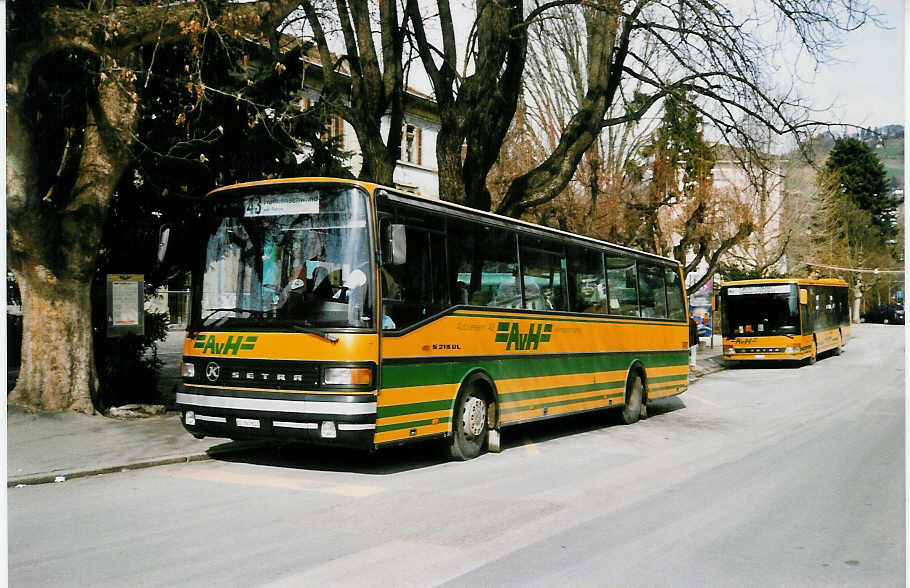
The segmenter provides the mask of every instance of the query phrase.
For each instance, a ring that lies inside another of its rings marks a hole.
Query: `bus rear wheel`
[[[462,390],[457,399],[453,416],[453,438],[450,447],[450,454],[453,459],[463,461],[472,459],[481,453],[488,433],[488,403],[484,395],[475,384],[467,384]]]
[[[633,424],[640,419],[642,411],[643,389],[643,384],[641,378],[638,374],[634,374],[629,381],[626,397],[626,402],[622,410],[621,417],[624,424],[629,425]]]

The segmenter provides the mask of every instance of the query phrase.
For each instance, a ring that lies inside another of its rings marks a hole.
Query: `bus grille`
[[[184,361],[191,361],[197,364],[196,378],[184,379],[185,383],[227,386],[239,388],[250,387],[272,389],[313,389],[319,387],[320,364],[315,362],[278,361],[264,360],[226,360],[222,358],[204,359],[196,357],[185,357]],[[208,377],[214,371],[206,369],[211,362],[217,364],[217,377]]]
[[[767,348],[734,348],[735,353],[755,354],[762,353],[784,353],[786,350],[786,348]]]

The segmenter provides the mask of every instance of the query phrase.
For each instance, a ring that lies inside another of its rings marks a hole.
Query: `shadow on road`
[[[438,439],[373,451],[298,443],[255,443],[229,442],[211,448],[208,452],[212,459],[227,462],[252,464],[294,469],[382,475],[393,474],[441,464],[448,461],[443,444]]]
[[[375,475],[387,475],[439,465],[449,461],[446,440],[436,439],[381,449],[373,452],[346,448],[295,443],[254,442],[250,441],[227,442],[212,447],[207,451],[212,459],[226,462],[251,464],[292,469],[356,473]],[[507,427],[502,431],[502,451],[506,452],[529,443],[536,444],[598,430],[622,426],[618,409],[609,409]],[[672,397],[653,401],[648,404],[649,419],[687,407],[680,397]]]

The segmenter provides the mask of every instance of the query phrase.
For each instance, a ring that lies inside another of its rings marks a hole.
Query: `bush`
[[[132,403],[160,403],[158,384],[162,362],[157,355],[158,342],[163,340],[167,337],[168,313],[157,313],[145,312],[145,331],[143,335],[129,335],[113,338],[107,338],[104,333],[96,333],[95,348],[100,384],[97,406],[101,409]]]

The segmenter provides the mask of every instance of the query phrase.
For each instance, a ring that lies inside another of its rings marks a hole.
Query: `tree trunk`
[[[18,280],[23,302],[23,337],[20,376],[7,402],[35,410],[95,412],[92,399],[98,388],[92,341],[91,308],[90,294],[104,222],[117,184],[131,156],[129,148],[137,118],[136,97],[129,82],[107,76],[98,83],[96,99],[88,104],[81,157],[72,187],[56,185],[46,196],[38,193],[36,153],[22,92],[13,92],[8,109],[7,208],[9,223],[7,240],[9,266]],[[110,58],[102,58],[102,63],[110,72]]]
[[[90,291],[91,280],[59,280],[40,265],[13,272],[20,287],[23,309],[23,330],[21,366],[15,389],[8,395],[8,403],[31,409],[55,411],[74,411],[90,414],[95,414],[92,396],[99,387],[93,354]]]

